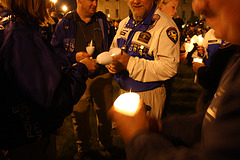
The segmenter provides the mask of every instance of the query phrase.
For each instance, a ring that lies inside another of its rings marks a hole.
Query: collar
[[[148,27],[152,21],[152,18],[154,13],[156,9],[156,6],[154,6],[151,11],[147,16],[142,22],[139,23],[142,24],[138,26],[136,30],[141,31],[146,31]],[[129,20],[127,24],[126,25],[127,28],[132,28],[132,29],[136,27],[135,24],[135,22],[132,15],[131,15]]]
[[[80,21],[85,23],[80,17],[77,12],[76,10],[74,14],[75,14],[75,19],[76,21]],[[95,20],[96,22],[96,12],[91,18],[91,20],[86,24],[93,23]]]

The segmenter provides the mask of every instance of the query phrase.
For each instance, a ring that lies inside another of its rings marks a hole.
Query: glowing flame
[[[140,97],[137,93],[129,92],[127,93],[122,94],[115,100],[114,105],[114,109],[119,112],[126,115],[130,116],[134,116],[135,114],[139,109],[139,105]]]
[[[194,62],[202,63],[203,61],[203,59],[201,58],[194,58],[193,61]]]

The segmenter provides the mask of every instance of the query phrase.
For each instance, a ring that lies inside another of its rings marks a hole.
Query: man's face
[[[90,17],[94,15],[97,9],[97,4],[98,0],[79,0],[81,5],[81,9],[86,13],[89,14]]]
[[[129,4],[131,11],[132,11],[134,20],[139,21],[141,21],[145,19],[143,18],[147,18],[146,17],[150,12],[153,6],[153,0],[129,0]]]
[[[167,4],[162,6],[161,9],[162,13],[163,12],[172,18],[174,17],[174,16],[177,12],[178,0],[171,0],[171,1],[167,3]]]
[[[198,13],[203,14],[206,18],[208,25],[214,29],[216,37],[220,38],[227,41],[231,42],[235,44],[240,44],[240,34],[239,30],[240,26],[240,21],[239,17],[240,13],[240,0],[193,0],[192,3],[193,8],[196,13]]]

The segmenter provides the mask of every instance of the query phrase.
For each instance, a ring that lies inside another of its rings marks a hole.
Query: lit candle
[[[106,51],[104,52],[103,52],[96,57],[96,59],[97,63],[103,65],[107,65],[111,63],[112,62],[112,58],[110,53]]]
[[[191,39],[191,43],[198,43],[199,40],[197,35],[194,35]]]
[[[188,44],[190,43],[185,43],[185,51],[187,52],[191,52],[194,47],[194,45],[192,43]]]
[[[93,40],[91,40],[86,48],[87,53],[90,55],[92,55],[94,53],[95,47],[93,44]]]
[[[134,116],[135,114],[139,109],[140,96],[136,93],[130,92],[122,94],[115,100],[114,105],[114,109],[119,112],[125,115],[130,116]]]
[[[202,45],[203,39],[202,35],[199,35],[198,38],[198,45]]]
[[[194,62],[202,63],[203,61],[203,59],[201,58],[194,58],[193,61]],[[197,81],[197,74],[195,74],[194,81],[195,84]]]
[[[202,63],[203,61],[203,59],[201,58],[194,58],[193,61],[194,62]]]

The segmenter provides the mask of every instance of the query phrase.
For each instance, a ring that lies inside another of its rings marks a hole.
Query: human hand
[[[180,50],[180,63],[186,62],[185,61],[187,56],[187,52],[181,52]]]
[[[122,51],[121,54],[116,55],[112,56],[112,58],[111,69],[117,72],[119,72],[126,69],[127,67],[128,62],[130,57],[126,52]]]
[[[108,114],[116,124],[119,133],[123,138],[123,139],[125,142],[126,143],[130,142],[131,139],[138,134],[145,131],[148,131],[149,127],[149,123],[148,119],[146,115],[146,110],[144,102],[141,99],[139,105],[140,108],[136,113],[134,116],[128,116],[118,112],[115,109],[113,105],[108,112]]]
[[[115,62],[110,63],[112,64],[106,65],[104,66],[108,69],[109,73],[114,74],[116,74],[118,72],[115,68],[115,64],[114,66]]]
[[[94,73],[94,72],[98,66],[95,59],[89,58],[85,58],[80,61],[80,62],[84,64],[88,69],[88,76],[89,76]]]
[[[204,55],[205,51],[203,46],[201,45],[197,45],[197,49],[199,57],[204,57]]]
[[[197,75],[197,73],[199,68],[205,66],[205,64],[203,63],[196,62],[192,62],[193,70]]]
[[[90,58],[90,55],[88,53],[84,52],[77,52],[76,55],[76,61],[78,62],[85,58]]]

